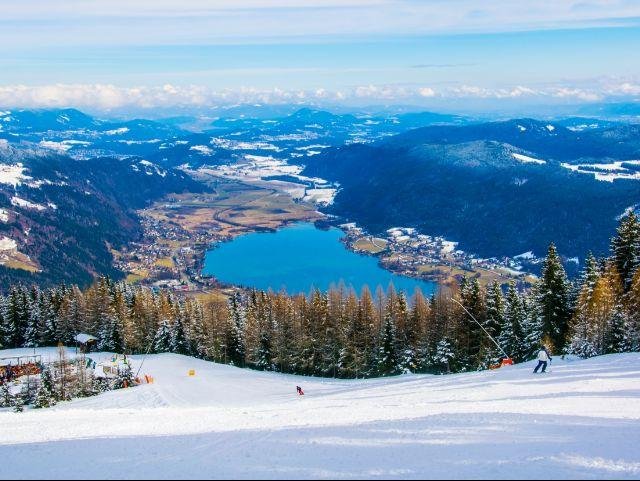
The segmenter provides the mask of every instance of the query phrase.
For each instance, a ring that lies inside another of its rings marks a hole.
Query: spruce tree
[[[229,361],[235,366],[244,367],[245,361],[245,351],[244,330],[245,318],[239,293],[235,293],[230,299],[229,304],[229,319],[227,335],[227,353]]]
[[[542,319],[543,340],[553,352],[561,352],[565,343],[566,335],[571,314],[569,299],[569,283],[564,268],[558,255],[555,246],[551,244],[542,268],[542,276],[538,292],[538,302]]]
[[[6,302],[4,297],[0,294],[0,349],[8,348],[7,341],[7,327],[5,319]]]
[[[99,334],[98,348],[103,351],[119,353],[123,353],[125,348],[121,324],[115,316],[109,316],[107,317],[103,317],[103,324]]]
[[[522,300],[513,282],[509,287],[507,292],[504,322],[500,329],[500,334],[497,341],[504,350],[514,361],[519,362],[523,360],[526,351],[524,341],[524,335],[522,326],[525,321],[526,317]]]
[[[11,392],[9,383],[5,383],[0,386],[0,407],[5,408],[14,407],[14,397]]]
[[[27,300],[28,320],[25,330],[23,345],[25,347],[36,347],[40,345],[40,315],[39,302],[40,292],[34,285],[31,290],[30,295]]]
[[[45,368],[41,374],[40,384],[39,384],[34,405],[35,408],[47,408],[55,405],[57,401],[56,399],[54,386],[50,368]]]
[[[189,343],[186,336],[184,324],[180,315],[174,321],[171,327],[170,342],[170,351],[177,354],[188,355],[190,354],[189,349]]]
[[[13,411],[17,413],[22,412],[24,411],[24,407],[25,403],[23,398],[20,394],[15,396],[15,399],[13,405]]]
[[[41,294],[39,301],[39,305],[41,329],[41,336],[42,344],[46,346],[55,346],[60,340],[58,329],[58,321],[51,293],[50,291]]]
[[[432,361],[433,364],[438,368],[440,373],[451,373],[451,363],[455,356],[451,341],[447,338],[443,338],[437,343],[434,355]]]
[[[569,343],[566,348],[566,352],[585,358],[591,357],[597,354],[597,347],[594,343],[593,306],[593,300],[594,291],[600,275],[600,265],[594,256],[589,253],[580,280],[581,289],[578,295],[575,307],[575,311],[570,324],[569,335]]]
[[[618,271],[622,279],[625,292],[629,290],[633,279],[634,274],[640,264],[640,224],[634,212],[631,212],[622,218],[617,229],[617,233],[612,240],[611,247],[615,264]]]
[[[486,336],[481,327],[485,325],[487,321],[487,311],[485,299],[477,277],[462,284],[461,293],[462,303],[466,309],[473,317],[477,322],[468,318],[468,312],[460,312],[462,318],[461,322],[462,330],[465,334],[465,344],[462,348],[463,362],[465,368],[473,370],[483,367],[484,360],[485,349],[490,341]]]
[[[384,321],[380,337],[379,346],[377,357],[377,373],[381,376],[387,376],[401,373],[401,366],[397,351],[396,326],[393,318],[387,314]]]
[[[269,371],[274,370],[271,338],[268,332],[264,331],[260,334],[259,347],[255,367],[260,370],[264,370]]]
[[[522,361],[534,358],[537,354],[543,341],[543,321],[540,306],[537,301],[537,297],[534,291],[533,295],[523,297],[522,302],[524,313],[524,319],[522,327],[523,334],[522,353]]]
[[[604,352],[605,354],[626,352],[630,350],[625,334],[628,328],[627,321],[620,305],[616,305],[611,315],[605,335],[605,340]]]
[[[640,268],[635,273],[631,287],[625,299],[625,307],[627,323],[627,328],[625,332],[625,343],[630,351],[640,351]]]
[[[23,305],[23,300],[19,287],[13,286],[6,301],[6,309],[4,315],[4,343],[5,348],[14,348],[23,346],[24,342],[24,332],[26,327],[23,323],[23,311],[26,311],[26,306]]]
[[[504,321],[504,313],[505,307],[504,302],[504,298],[500,284],[495,280],[488,289],[486,300],[486,320],[484,326],[487,331],[492,337],[497,338],[500,334],[500,328]]]
[[[156,332],[153,345],[153,352],[160,353],[169,352],[171,347],[171,325],[169,319],[164,319],[160,324]]]

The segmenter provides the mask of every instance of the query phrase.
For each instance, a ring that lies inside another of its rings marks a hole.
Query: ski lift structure
[[[500,345],[489,333],[482,325],[469,311],[463,304],[456,299],[452,297],[452,300],[458,304],[468,315],[484,332],[488,337],[498,348],[504,356],[498,364],[492,365],[488,367],[491,369],[498,369],[502,367],[508,366],[512,366],[514,364],[513,360],[505,351]]]

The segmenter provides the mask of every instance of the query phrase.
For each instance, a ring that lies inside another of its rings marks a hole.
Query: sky
[[[12,2],[4,1],[0,8],[0,107],[74,107],[108,111],[122,108],[199,107],[241,103],[410,104],[430,106],[495,102],[522,104],[595,102],[613,100],[638,100],[640,90],[640,0],[280,0],[107,0],[24,0]]]

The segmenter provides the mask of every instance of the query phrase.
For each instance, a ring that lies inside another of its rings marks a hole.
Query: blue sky
[[[4,6],[0,26],[0,106],[77,106],[108,110],[128,106],[214,105],[239,102],[399,103],[434,104],[463,99],[492,99],[505,102],[589,102],[610,99],[635,99],[640,97],[640,3],[636,0],[409,0],[255,0],[112,1],[25,0]]]

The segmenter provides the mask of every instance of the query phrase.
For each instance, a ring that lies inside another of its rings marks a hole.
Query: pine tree
[[[260,346],[258,350],[257,361],[256,359],[255,367],[260,370],[267,370],[269,371],[274,370],[272,349],[271,338],[269,334],[264,330],[260,335]]]
[[[103,324],[99,334],[98,348],[103,351],[119,353],[123,353],[125,349],[121,323],[119,321],[115,316],[112,315],[107,317],[103,317]]]
[[[616,305],[610,317],[604,341],[604,353],[617,353],[628,352],[630,349],[625,334],[628,328],[626,318],[622,310],[620,305]]]
[[[523,360],[525,354],[524,335],[522,326],[525,321],[526,316],[522,300],[513,282],[508,288],[505,311],[504,322],[500,329],[500,334],[498,338],[498,342],[503,349],[514,361],[519,362]]]
[[[634,212],[631,212],[622,218],[618,227],[616,235],[612,240],[611,247],[613,254],[615,265],[622,279],[624,290],[628,291],[631,285],[635,272],[640,264],[640,224]]]
[[[55,405],[57,401],[56,399],[53,381],[50,369],[46,368],[41,372],[41,377],[36,396],[34,407],[37,408],[47,408]]]
[[[153,347],[153,352],[160,353],[169,352],[171,348],[171,325],[169,319],[164,319],[160,324],[156,332]]]
[[[555,246],[551,243],[542,270],[542,277],[539,287],[538,301],[542,318],[543,339],[552,352],[561,352],[564,345],[571,313],[569,302],[569,284],[566,274],[556,250]]]
[[[58,321],[57,316],[50,291],[40,295],[38,304],[40,313],[41,335],[41,341],[42,345],[51,346],[57,345],[60,340],[58,329]]]
[[[170,351],[177,354],[188,355],[190,354],[189,347],[189,343],[186,336],[184,324],[181,316],[177,316],[172,325],[171,324],[170,343]]]
[[[435,365],[439,367],[441,373],[451,373],[451,363],[455,356],[451,341],[446,338],[444,338],[437,342],[435,353],[432,361]]]
[[[4,297],[0,294],[0,349],[4,349],[9,346],[4,344],[7,342],[7,327],[5,319],[6,301]]]
[[[231,298],[229,302],[229,322],[227,340],[228,359],[234,366],[244,367],[245,361],[245,355],[244,326],[245,320],[241,300],[239,294],[235,293]]]
[[[640,351],[640,269],[638,269],[634,276],[631,287],[625,299],[625,310],[627,322],[627,328],[625,332],[625,343],[630,351]]]
[[[484,296],[478,280],[479,279],[475,278],[463,284],[460,291],[462,303],[468,312],[461,312],[461,324],[465,342],[462,348],[463,363],[465,368],[473,370],[483,367],[484,361],[484,351],[488,344],[489,340],[483,331],[481,326],[485,325],[487,321],[487,310]],[[473,316],[473,319],[468,319],[469,313]]]
[[[14,397],[11,392],[9,383],[4,384],[0,385],[0,407],[5,408],[14,407]]]
[[[23,347],[38,347],[40,344],[40,324],[41,326],[40,317],[41,311],[39,306],[40,294],[39,290],[34,286],[31,291],[28,301],[28,322],[25,328]]]
[[[524,319],[522,327],[523,334],[522,353],[522,361],[535,358],[540,349],[540,347],[543,343],[543,320],[540,306],[537,301],[538,298],[534,291],[533,295],[525,296],[522,300],[524,312]]]
[[[384,321],[379,343],[379,348],[377,358],[377,373],[381,376],[385,376],[399,374],[402,370],[397,351],[396,327],[393,318],[387,314]]]
[[[3,328],[4,338],[3,345],[7,348],[16,348],[24,345],[24,332],[27,326],[23,324],[25,308],[22,295],[18,287],[13,286],[6,301],[6,309],[4,313],[4,330]]]
[[[134,380],[133,373],[131,369],[130,365],[126,364],[121,370],[120,368],[118,375],[115,380],[113,385],[113,389],[120,389],[132,387],[134,384]]]
[[[492,337],[497,338],[500,334],[500,327],[504,321],[504,309],[505,311],[504,299],[501,286],[497,281],[494,281],[488,289],[486,301],[486,321],[484,326],[487,331]]]
[[[17,413],[25,411],[24,410],[24,406],[25,404],[22,396],[18,394],[15,398],[13,405],[13,411]]]
[[[569,331],[569,344],[567,347],[567,352],[586,358],[591,357],[597,354],[597,347],[593,343],[592,307],[594,290],[600,276],[600,267],[598,262],[592,254],[588,255],[580,280],[581,289],[577,298],[574,315],[572,319]]]

